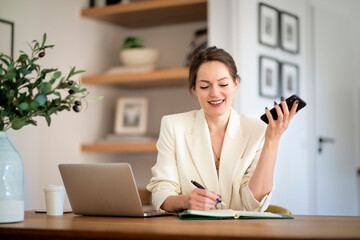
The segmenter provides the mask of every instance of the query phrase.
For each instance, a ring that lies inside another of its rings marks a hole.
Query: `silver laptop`
[[[130,165],[127,163],[101,163],[97,164],[59,164],[59,168],[61,175],[73,212],[78,215],[114,216],[142,217],[146,217],[168,215],[172,215],[175,213],[149,212],[144,212]]]

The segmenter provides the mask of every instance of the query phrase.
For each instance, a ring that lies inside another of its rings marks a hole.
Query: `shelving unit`
[[[149,0],[123,4],[117,4],[101,7],[83,9],[80,16],[107,22],[128,28],[141,28],[181,23],[187,23],[207,20],[207,0]],[[114,85],[123,88],[130,88],[134,89],[145,88],[153,88],[177,86],[186,86],[189,68],[174,68],[172,69],[161,69],[150,72],[131,74],[105,74],[82,76],[82,83],[89,84]],[[86,143],[81,145],[82,152],[116,152],[120,153],[137,152],[156,152],[156,141],[143,143],[125,142],[116,143],[112,142]]]
[[[170,24],[191,22],[200,21],[205,21],[207,18],[207,0],[153,0],[151,1],[144,1],[125,4],[116,4],[108,6],[84,9],[80,12],[82,16],[108,22],[129,28],[140,28],[145,27],[166,25]]]
[[[116,143],[112,142],[103,142],[87,144],[82,144],[80,149],[84,152],[121,152],[125,153],[138,152],[155,152],[157,151],[156,146],[156,141],[152,141],[154,142],[144,142],[140,143],[130,142],[120,142]]]
[[[82,82],[88,84],[99,84],[106,85],[104,84],[116,85],[121,87],[130,88],[150,88],[157,87],[180,86],[186,86],[187,82],[188,74],[188,68],[177,68],[175,69],[168,69],[156,70],[151,72],[131,74],[105,74],[86,76],[82,77]]]

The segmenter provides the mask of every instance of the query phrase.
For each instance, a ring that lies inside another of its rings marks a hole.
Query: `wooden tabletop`
[[[118,239],[180,239],[184,240],[199,239],[203,240],[208,239],[297,239],[360,239],[360,217],[318,216],[295,216],[295,219],[270,219],[214,220],[181,220],[176,216],[171,216],[147,218],[100,217],[78,216],[70,213],[62,216],[49,216],[31,211],[26,211],[24,223],[0,224],[0,239]]]

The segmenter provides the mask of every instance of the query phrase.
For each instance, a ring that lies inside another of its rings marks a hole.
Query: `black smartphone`
[[[306,103],[301,98],[296,95],[293,95],[291,96],[285,100],[287,104],[289,110],[289,112],[292,107],[295,101],[298,100],[299,100],[299,103],[296,111],[298,112],[300,110],[306,106]],[[278,116],[275,107],[271,109],[270,112],[274,120],[277,120]],[[267,124],[269,123],[268,119],[266,115],[267,114],[263,114],[260,118],[262,120]],[[283,112],[281,103],[280,104],[278,104],[280,107]]]

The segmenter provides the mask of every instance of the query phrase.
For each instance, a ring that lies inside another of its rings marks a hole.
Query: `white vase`
[[[5,133],[0,131],[0,223],[5,223],[20,222],[24,220],[24,175],[23,164],[21,158],[19,154],[13,145],[9,140]]]
[[[151,68],[155,67],[156,62],[158,61],[159,55],[159,51],[155,49],[151,48],[132,48],[130,49],[125,49],[120,52],[120,58],[122,62],[125,66],[136,68],[147,68],[145,67]]]

